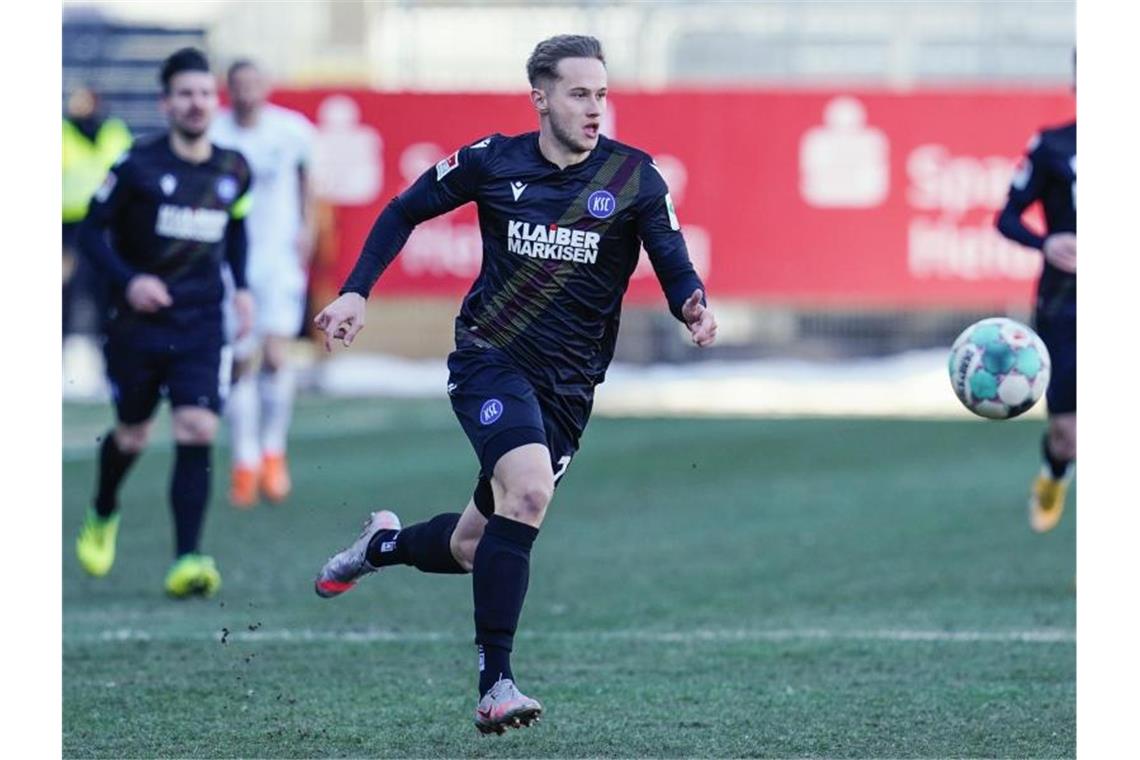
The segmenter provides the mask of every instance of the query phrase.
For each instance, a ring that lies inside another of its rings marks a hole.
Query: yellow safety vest
[[[62,138],[63,196],[62,219],[64,223],[80,222],[86,215],[91,197],[99,187],[110,168],[123,152],[130,147],[132,140],[130,131],[122,120],[109,117],[100,127],[93,142],[68,120],[64,118]]]

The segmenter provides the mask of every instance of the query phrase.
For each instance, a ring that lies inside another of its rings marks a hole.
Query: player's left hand
[[[255,305],[252,293],[247,289],[235,290],[233,304],[237,319],[237,327],[236,338],[241,339],[248,335],[253,327]]]
[[[717,329],[717,323],[712,310],[702,303],[703,293],[700,289],[696,289],[683,305],[681,310],[684,320],[690,331],[693,342],[698,346],[704,348],[712,345],[715,341]]]

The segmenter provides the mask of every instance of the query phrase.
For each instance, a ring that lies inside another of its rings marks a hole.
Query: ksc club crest
[[[216,192],[220,200],[225,203],[231,202],[236,196],[238,188],[236,179],[231,176],[227,175],[218,179],[216,186]]]
[[[493,398],[488,400],[482,405],[480,413],[480,421],[482,425],[490,425],[497,421],[501,416],[503,412],[503,405],[500,400]]]
[[[609,191],[603,190],[597,190],[588,197],[587,204],[587,210],[594,218],[603,219],[610,217],[616,209],[616,199]]]

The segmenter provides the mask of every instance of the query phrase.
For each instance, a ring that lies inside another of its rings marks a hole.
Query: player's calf
[[[1051,417],[1046,440],[1044,454],[1051,464],[1056,461],[1058,466],[1064,466],[1076,459],[1077,442],[1076,437],[1076,414],[1064,414]]]
[[[487,519],[480,511],[474,498],[469,502],[448,539],[448,548],[452,556],[464,572],[472,572],[476,550],[485,530]],[[493,499],[489,510],[493,512]]]

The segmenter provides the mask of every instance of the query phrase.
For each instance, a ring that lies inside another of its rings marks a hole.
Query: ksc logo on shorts
[[[600,219],[605,219],[612,215],[616,209],[616,202],[615,198],[609,191],[603,190],[597,190],[588,197],[587,204],[587,210],[594,217]]]
[[[480,413],[480,421],[482,425],[490,425],[497,421],[503,413],[503,405],[501,401],[493,398],[488,400],[482,405]]]

